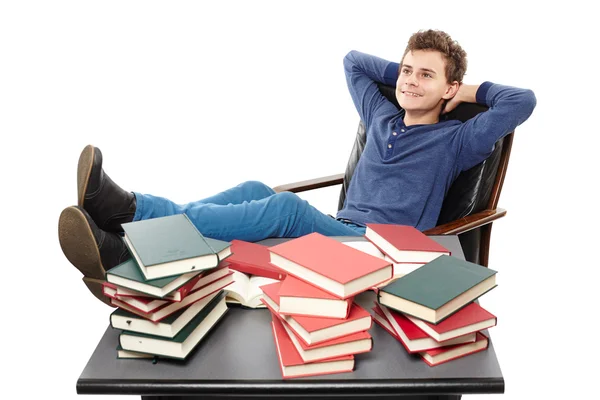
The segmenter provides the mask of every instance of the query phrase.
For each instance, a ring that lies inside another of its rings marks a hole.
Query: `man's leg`
[[[246,181],[234,187],[210,197],[194,202],[189,203],[184,207],[191,208],[196,204],[205,204],[207,203],[223,205],[232,204],[240,204],[246,201],[259,200],[275,194],[275,191],[271,188],[263,183],[258,181]]]
[[[185,205],[179,205],[165,198],[135,193],[137,205],[134,221],[185,213],[204,236],[227,241],[236,239],[254,242],[271,237],[298,237],[315,231],[327,236],[361,236],[364,232],[364,228],[352,228],[322,213],[294,193],[283,192],[258,200],[244,201],[240,204],[232,204],[222,205],[196,202]]]

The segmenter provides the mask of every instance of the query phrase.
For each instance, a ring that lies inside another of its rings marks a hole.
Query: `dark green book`
[[[154,356],[150,354],[140,353],[129,351],[123,349],[120,344],[117,347],[117,358],[120,359],[150,359],[154,358]]]
[[[187,273],[168,277],[149,280],[145,278],[136,262],[132,258],[112,268],[106,272],[107,281],[116,285],[131,289],[157,297],[162,298],[173,292],[200,274],[202,270]]]
[[[225,300],[225,291],[221,290],[179,333],[172,338],[168,338],[129,331],[123,331],[119,337],[119,342],[123,349],[130,351],[184,360],[190,352],[199,344],[202,339],[217,323],[228,310]]]
[[[434,324],[438,323],[490,290],[497,286],[495,279],[497,271],[447,255],[443,255],[439,257],[380,289],[378,293],[378,299],[379,303],[396,310]]]
[[[205,297],[175,312],[156,322],[130,312],[122,308],[118,308],[111,313],[110,320],[110,324],[112,328],[170,338],[175,336],[199,313],[208,305],[213,298],[217,296],[220,292],[217,291],[213,294]]]
[[[124,231],[124,241],[146,279],[154,279],[213,268],[217,266],[220,261],[231,255],[231,243],[214,239],[205,238],[196,228],[185,214],[173,215],[121,224]]]

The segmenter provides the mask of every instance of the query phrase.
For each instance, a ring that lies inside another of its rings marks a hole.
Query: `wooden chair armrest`
[[[504,209],[498,208],[494,210],[485,210],[451,222],[437,226],[422,233],[429,235],[454,235],[463,233],[490,223],[506,215],[507,211]]]
[[[287,191],[297,193],[320,188],[327,187],[343,183],[344,174],[342,173],[340,174],[332,175],[313,179],[281,185],[274,187],[273,190],[277,193]]]

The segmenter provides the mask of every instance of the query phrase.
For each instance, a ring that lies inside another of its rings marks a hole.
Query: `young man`
[[[430,30],[415,33],[409,40],[401,65],[352,50],[343,60],[349,90],[360,117],[367,129],[366,146],[354,173],[344,206],[334,219],[320,212],[292,192],[276,193],[261,182],[247,182],[210,198],[180,206],[165,198],[122,190],[102,170],[102,155],[99,149],[88,145],[80,156],[78,167],[78,206],[68,207],[61,214],[59,221],[59,240],[65,256],[84,274],[84,281],[96,296],[104,300],[100,285],[104,281],[105,271],[126,260],[129,254],[119,235],[122,223],[185,213],[205,236],[229,241],[233,239],[256,241],[270,237],[297,237],[316,231],[328,236],[364,234],[366,223],[391,223],[411,225],[423,230],[435,227],[445,194],[458,174],[481,162],[490,155],[496,142],[526,120],[535,108],[536,100],[532,91],[485,82],[480,85],[462,85],[467,63],[465,51],[444,32]],[[462,102],[480,103],[488,106],[489,110],[464,123],[454,120],[440,121],[440,117]],[[379,92],[376,81],[396,86],[396,97],[403,110],[398,109]]]

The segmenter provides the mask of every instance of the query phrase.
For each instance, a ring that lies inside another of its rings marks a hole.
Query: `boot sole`
[[[90,145],[87,145],[82,152],[78,161],[77,176],[78,204],[80,207],[84,207],[84,203],[85,195],[89,181],[92,169],[95,152],[94,146]]]
[[[104,295],[102,286],[103,280],[93,279],[95,278],[89,278],[84,276],[82,280],[86,285],[87,287],[92,293],[96,297],[103,302],[111,307],[116,308],[116,306],[112,304],[108,296]]]
[[[87,220],[83,213],[77,207],[67,207],[61,214],[59,220],[59,241],[63,252],[68,260],[87,278],[92,278],[104,281],[105,277],[105,270],[102,264],[99,250],[96,243],[94,236]]]

